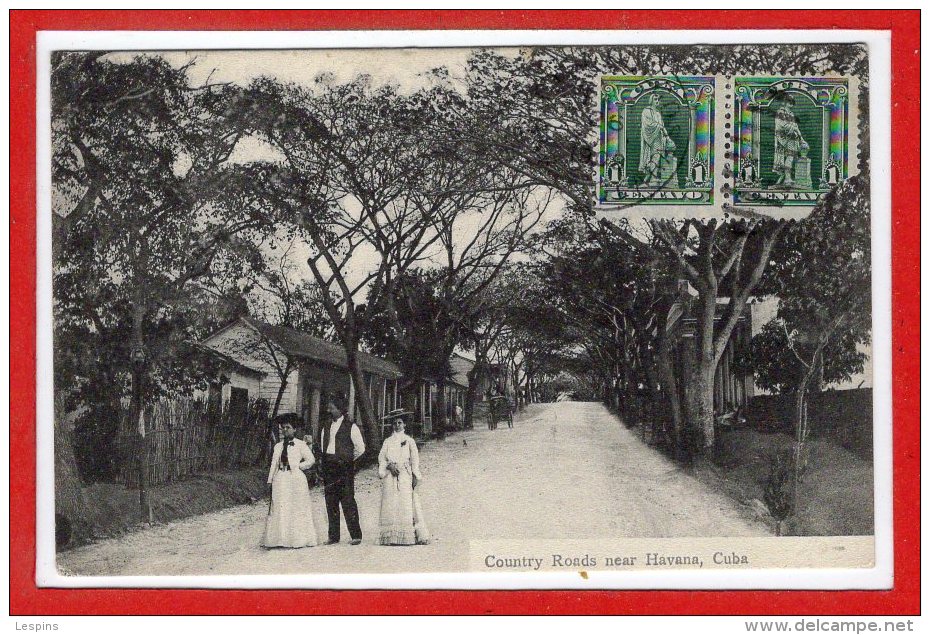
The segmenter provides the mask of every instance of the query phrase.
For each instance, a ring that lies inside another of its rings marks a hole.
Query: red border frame
[[[919,121],[920,11],[698,11],[213,11],[66,11],[10,11],[11,172],[11,244],[10,593],[10,614],[288,614],[292,613],[507,614],[918,614],[920,582],[919,281],[919,133],[910,122]],[[36,146],[36,32],[42,30],[351,30],[374,29],[853,29],[890,30],[892,40],[892,272],[894,551],[895,587],[888,591],[308,591],[40,589],[35,586],[35,512]]]

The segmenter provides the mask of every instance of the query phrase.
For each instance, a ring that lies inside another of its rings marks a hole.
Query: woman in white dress
[[[404,411],[395,411],[388,415],[393,417],[393,434],[385,439],[379,455],[379,475],[382,481],[382,492],[380,514],[380,528],[379,545],[404,545],[429,544],[430,536],[424,518],[419,498],[416,489],[422,480],[420,472],[418,450],[414,439],[405,434]]]
[[[319,544],[313,517],[309,487],[303,471],[311,468],[315,462],[311,449],[303,440],[295,438],[295,427],[290,423],[284,423],[283,428],[284,438],[275,445],[267,482],[271,487],[271,498],[269,511],[261,544],[265,548],[280,547],[300,548]]]

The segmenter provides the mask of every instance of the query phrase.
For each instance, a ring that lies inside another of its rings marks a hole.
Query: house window
[[[247,417],[249,397],[248,388],[232,387],[230,391],[229,406],[229,414],[234,421],[239,421]]]

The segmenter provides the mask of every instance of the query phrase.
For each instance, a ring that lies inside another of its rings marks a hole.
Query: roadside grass
[[[870,535],[874,533],[873,469],[872,462],[848,451],[829,437],[809,440],[810,459],[801,484],[799,510],[785,524],[784,535],[817,536]],[[695,468],[696,476],[710,485],[718,488],[745,507],[749,514],[764,521],[774,531],[775,523],[762,502],[766,481],[773,456],[792,447],[792,436],[778,432],[765,432],[749,429],[737,429],[725,432],[724,450],[716,465],[705,462]]]
[[[162,523],[220,510],[231,506],[255,502],[265,495],[267,470],[263,468],[251,468],[240,470],[232,470],[194,476],[149,489],[149,497],[156,522]],[[105,483],[96,483],[84,486],[85,499],[94,503],[87,508],[92,541],[117,536],[140,527],[139,492],[119,484]],[[87,543],[72,542],[65,547],[70,549]]]

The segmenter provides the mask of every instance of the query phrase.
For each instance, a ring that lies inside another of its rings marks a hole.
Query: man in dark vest
[[[342,395],[334,395],[327,405],[330,421],[321,425],[319,436],[319,451],[321,458],[321,469],[328,520],[328,545],[340,542],[340,504],[351,538],[351,544],[356,545],[361,543],[362,536],[357,505],[354,494],[354,463],[365,451],[364,439],[360,430],[347,413],[347,403]]]

